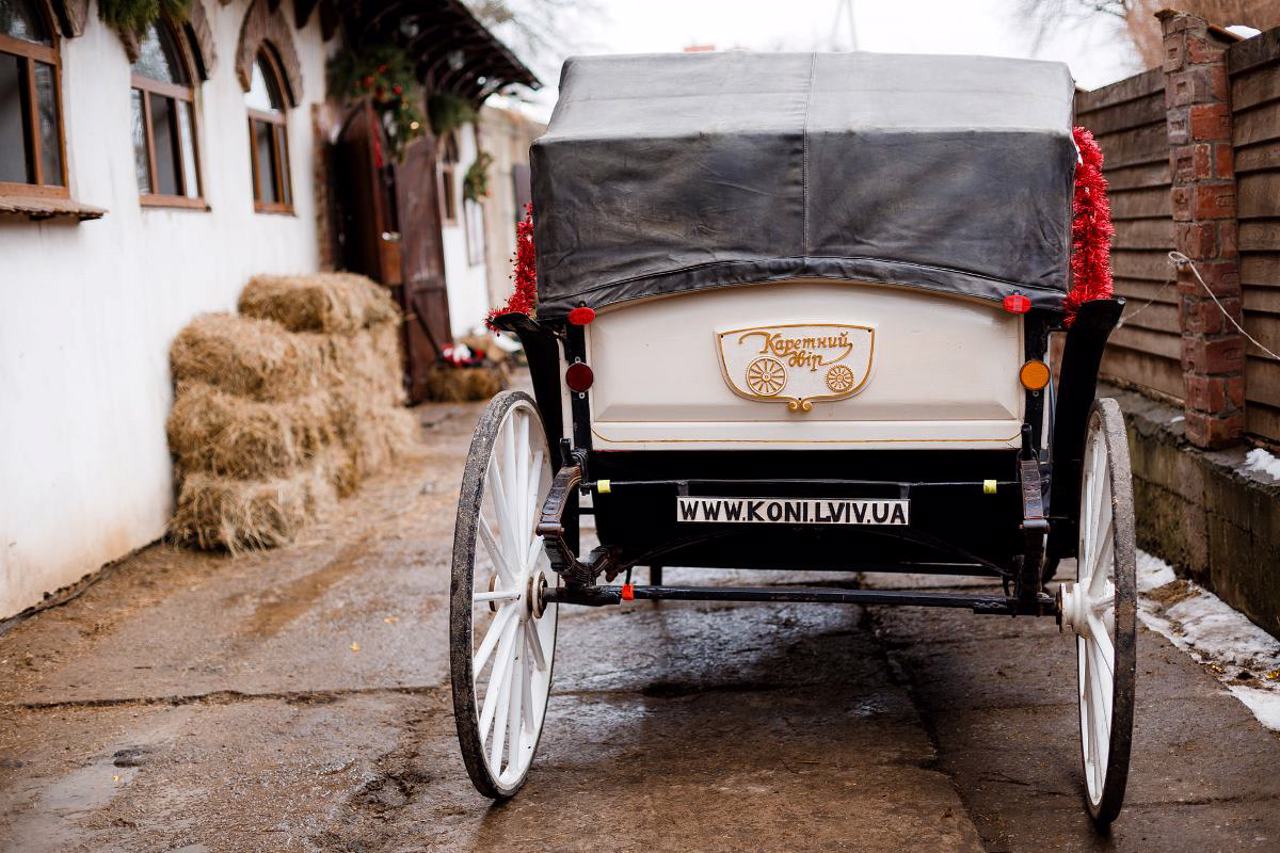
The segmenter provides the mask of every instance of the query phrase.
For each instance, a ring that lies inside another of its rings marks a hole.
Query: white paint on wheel
[[[557,605],[549,605],[539,618],[530,600],[542,578],[554,583],[554,575],[535,529],[539,510],[551,483],[551,474],[542,429],[530,404],[521,401],[509,409],[500,425],[485,474],[477,534],[472,596],[473,674],[480,740],[487,772],[503,787],[516,786],[528,771],[545,716],[555,644]]]

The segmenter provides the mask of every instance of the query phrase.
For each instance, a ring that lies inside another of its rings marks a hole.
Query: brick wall
[[[1280,350],[1280,29],[1237,43],[1193,15],[1161,12],[1165,53],[1162,66],[1076,98],[1077,121],[1093,130],[1104,150],[1117,234],[1112,248],[1116,290],[1128,300],[1122,327],[1115,332],[1101,368],[1105,377],[1184,405],[1187,440],[1206,448],[1227,446],[1249,436],[1280,443],[1280,365],[1241,337],[1222,309],[1272,350]],[[1186,267],[1177,271],[1166,255],[1174,248],[1192,258],[1222,310]]]

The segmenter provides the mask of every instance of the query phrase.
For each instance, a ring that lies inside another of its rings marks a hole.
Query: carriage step
[[[787,587],[707,587],[627,585],[564,586],[549,588],[544,591],[544,603],[575,604],[593,606],[619,604],[624,600],[669,600],[815,603],[941,607],[967,609],[980,614],[1005,615],[1055,615],[1056,603],[1053,596],[1040,591],[1034,601],[1024,604],[1014,597],[945,592]]]

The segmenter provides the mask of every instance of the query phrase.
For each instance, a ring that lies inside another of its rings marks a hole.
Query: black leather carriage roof
[[[599,307],[658,295],[804,276],[891,283],[996,300],[1017,290],[1042,307],[1058,307],[1067,286],[1072,188],[1076,155],[1071,133],[1074,85],[1065,64],[1001,58],[858,53],[818,54],[730,52],[572,58],[564,64],[558,101],[547,133],[532,146],[533,194],[541,318],[557,319],[579,303]]]

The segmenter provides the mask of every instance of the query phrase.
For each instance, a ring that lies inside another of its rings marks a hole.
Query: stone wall
[[[1193,446],[1187,438],[1184,412],[1140,394],[1101,386],[1099,396],[1116,396],[1125,412],[1129,430],[1140,547],[1172,563],[1179,573],[1204,585],[1269,632],[1280,637],[1280,483],[1264,473],[1247,470],[1244,447],[1209,452]]]

